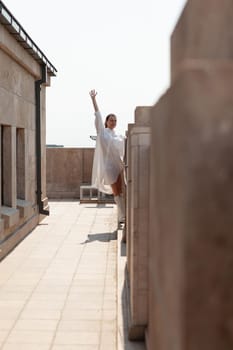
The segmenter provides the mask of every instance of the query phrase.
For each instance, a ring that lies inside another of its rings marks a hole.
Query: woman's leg
[[[122,191],[122,183],[121,174],[119,174],[119,175],[116,182],[113,184],[111,184],[111,186],[113,193],[114,196],[118,196],[121,195]]]
[[[124,199],[122,195],[122,178],[120,173],[119,175],[116,182],[117,183],[115,183],[111,185],[114,197],[114,199],[117,205],[118,209],[118,221],[121,222],[125,222],[125,208]]]

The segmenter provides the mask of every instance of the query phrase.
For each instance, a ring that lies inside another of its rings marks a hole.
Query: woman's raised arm
[[[95,90],[91,90],[89,94],[90,94],[90,98],[91,97],[95,112],[98,112],[99,110],[96,99],[97,92]]]

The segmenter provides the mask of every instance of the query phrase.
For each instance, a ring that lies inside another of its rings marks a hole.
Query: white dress
[[[93,166],[92,173],[92,186],[96,188],[100,191],[108,194],[112,194],[112,190],[110,185],[116,182],[119,175],[123,171],[124,142],[124,137],[115,133],[113,129],[105,128],[104,126],[101,114],[99,111],[95,113],[95,124],[97,133],[96,146],[94,156]]]

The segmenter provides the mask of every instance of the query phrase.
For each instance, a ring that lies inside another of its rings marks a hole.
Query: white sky
[[[98,103],[103,116],[110,113],[115,113],[118,118],[117,133],[125,134],[128,123],[134,122],[134,111],[137,106],[153,105],[170,84],[170,36],[187,0],[68,0],[64,1],[54,0],[4,0],[4,3],[51,62],[58,70],[57,77],[52,78],[51,87],[47,88],[47,144],[60,144],[70,147],[94,147],[94,143],[89,136],[95,135],[93,110],[88,92],[93,88],[98,91]]]

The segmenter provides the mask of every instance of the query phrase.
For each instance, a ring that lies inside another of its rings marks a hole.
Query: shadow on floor
[[[96,208],[100,209],[104,208],[105,209],[111,209],[115,206],[111,205],[110,207],[110,205],[106,206],[106,204],[97,204],[94,206],[85,206],[85,208],[92,209],[96,209]]]
[[[117,231],[114,231],[110,233],[109,232],[107,233],[89,234],[87,235],[88,239],[81,243],[82,244],[91,243],[97,241],[104,242],[108,242],[112,240],[116,240],[117,238]]]

